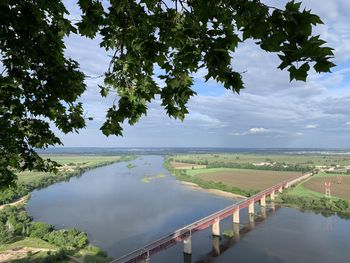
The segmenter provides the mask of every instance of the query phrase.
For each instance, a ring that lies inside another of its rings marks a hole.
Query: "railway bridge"
[[[192,245],[191,236],[196,232],[212,226],[212,233],[214,237],[220,236],[220,221],[232,215],[232,221],[234,225],[238,226],[238,228],[234,228],[239,234],[240,210],[248,207],[248,211],[250,220],[254,220],[254,207],[255,203],[259,203],[261,207],[266,207],[266,197],[270,197],[270,200],[274,200],[276,195],[292,185],[309,177],[314,173],[306,173],[301,175],[279,183],[252,196],[216,212],[175,231],[157,240],[110,262],[113,263],[123,263],[150,262],[150,257],[160,251],[168,248],[179,242],[183,242],[184,246],[184,254],[192,254]]]

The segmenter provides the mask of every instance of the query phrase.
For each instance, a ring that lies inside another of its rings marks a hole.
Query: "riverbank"
[[[25,196],[24,196],[17,200],[12,202],[12,203],[1,205],[0,206],[0,211],[5,208],[5,206],[9,205],[10,206],[16,206],[25,205],[30,198],[30,194],[29,194]]]
[[[85,262],[109,262],[112,258],[108,258],[106,253],[96,247],[89,245],[86,233],[74,229],[56,230],[52,226],[42,222],[34,222],[25,210],[24,206],[30,197],[30,192],[36,189],[40,189],[46,187],[55,183],[68,180],[73,177],[82,175],[86,171],[118,162],[129,161],[135,158],[134,156],[125,156],[103,157],[105,156],[91,157],[71,155],[69,156],[60,156],[60,160],[64,160],[61,167],[60,172],[56,175],[36,172],[28,173],[23,173],[19,175],[20,184],[16,188],[12,188],[1,192],[2,202],[7,204],[0,205],[0,262],[71,262],[72,258]],[[68,237],[66,233],[70,233],[71,238],[67,239]],[[71,246],[68,246],[69,242],[73,242]]]
[[[247,197],[242,195],[236,194],[230,192],[226,192],[221,190],[215,189],[207,189],[203,188],[198,185],[194,183],[184,181],[180,181],[180,183],[190,188],[195,190],[204,191],[211,194],[227,198],[236,199],[246,199]]]

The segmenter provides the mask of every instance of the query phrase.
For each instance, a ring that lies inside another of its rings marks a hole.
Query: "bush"
[[[86,233],[85,232],[81,232],[73,228],[74,229],[64,230],[55,230],[49,233],[46,238],[49,243],[56,245],[60,247],[64,247],[71,248],[69,247],[77,248],[81,248],[88,244],[88,238]]]
[[[30,236],[32,237],[36,237],[42,239],[48,235],[52,230],[53,232],[53,226],[49,224],[42,222],[33,222],[30,227]]]
[[[294,196],[287,194],[283,193],[280,197],[283,203],[295,205],[301,208],[307,209],[311,209],[321,211],[329,211],[334,213],[337,212],[349,212],[350,205],[348,201],[341,199],[339,199],[335,201],[331,199],[323,197],[319,199],[317,199],[306,197]]]

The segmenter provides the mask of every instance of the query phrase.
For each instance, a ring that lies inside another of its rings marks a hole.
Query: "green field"
[[[325,196],[324,191],[324,187],[323,185],[325,181],[332,181],[332,186],[331,191],[332,199],[337,199],[341,198],[350,201],[350,175],[341,175],[343,179],[341,184],[337,184],[337,177],[340,174],[318,173],[312,177],[293,188],[287,193],[295,196],[304,196],[314,198],[321,198]]]

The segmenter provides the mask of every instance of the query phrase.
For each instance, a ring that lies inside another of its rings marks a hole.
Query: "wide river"
[[[133,161],[117,163],[86,172],[80,177],[73,178],[69,181],[56,184],[41,190],[34,191],[26,208],[36,221],[43,221],[54,225],[58,228],[67,228],[74,227],[88,233],[90,242],[107,251],[110,256],[118,257],[157,239],[158,238],[229,205],[237,201],[212,195],[200,190],[192,189],[175,180],[163,166],[163,156],[144,156]],[[268,207],[266,220],[257,216],[256,223],[249,223],[246,210],[241,212],[241,233],[239,239],[212,239],[210,228],[194,234],[192,238],[192,258],[184,257],[182,243],[178,244],[153,256],[151,262],[167,263],[184,262],[281,262],[350,262],[350,220],[345,220],[335,216],[326,217],[310,212],[304,212],[294,209],[277,207],[274,210]],[[221,231],[232,230],[232,218],[228,218],[220,223]],[[145,177],[160,175],[165,175],[151,180],[145,180]],[[132,168],[126,166],[130,163],[136,166]]]

